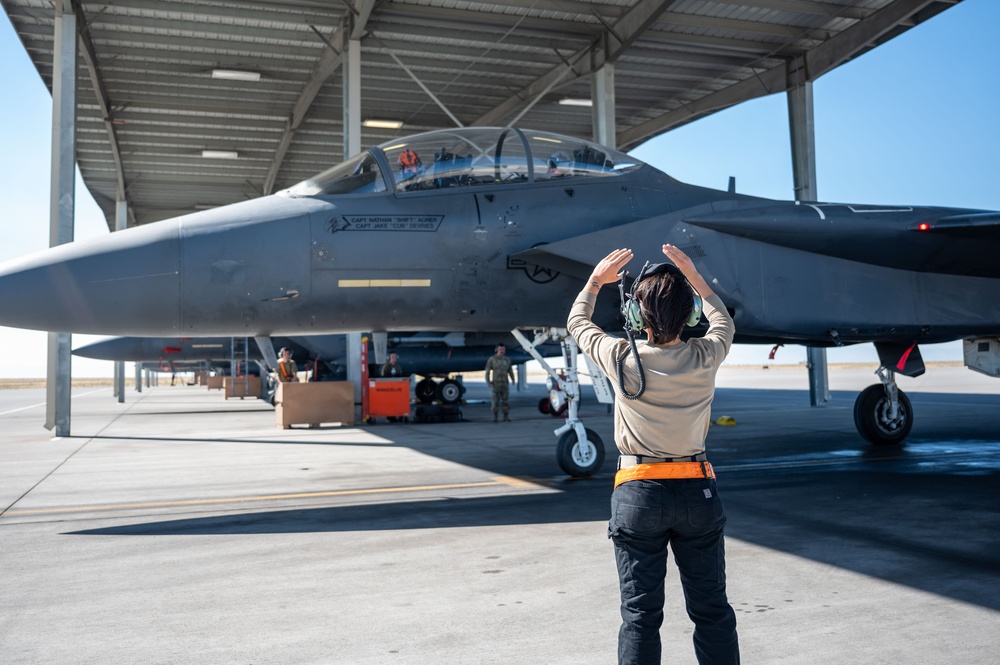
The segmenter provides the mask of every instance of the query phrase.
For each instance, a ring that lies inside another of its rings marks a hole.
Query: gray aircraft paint
[[[738,342],[799,343],[817,347],[875,341],[883,360],[916,344],[999,334],[1000,320],[1000,212],[900,205],[884,206],[776,201],[688,185],[628,156],[579,139],[527,130],[467,127],[402,138],[343,163],[309,181],[275,195],[114,233],[110,237],[65,245],[0,265],[0,325],[63,332],[142,336],[296,336],[360,331],[490,331],[565,325],[568,309],[594,264],[615,247],[634,249],[633,275],[645,260],[658,260],[663,242],[685,250],[734,315]],[[597,302],[595,321],[606,329],[619,329],[617,294],[606,288]],[[410,147],[419,148],[426,161],[419,173],[406,175],[394,156]]]
[[[507,354],[514,364],[524,363],[532,358],[518,347],[515,338],[508,333],[469,335],[463,346],[452,346],[408,333],[394,336],[388,341],[387,352],[396,352],[406,374],[422,376],[445,376],[454,372],[482,371],[499,342],[508,345]],[[201,362],[228,367],[233,356],[231,337],[198,338],[164,338],[118,337],[89,344],[72,350],[74,355],[102,360],[152,363],[165,367],[190,368]],[[271,340],[276,348],[287,347],[292,351],[293,357],[301,365],[318,358],[336,378],[346,375],[347,336],[334,334],[303,337],[276,337]],[[251,340],[247,347],[246,358],[253,362],[263,360],[259,347]],[[560,355],[560,345],[549,344],[540,349],[544,357]],[[369,341],[369,358],[374,358],[374,349]]]
[[[685,185],[645,165],[616,175],[473,185],[408,192],[387,191],[319,197],[283,193],[52,249],[0,266],[0,323],[9,326],[82,333],[154,336],[293,335],[368,330],[501,330],[518,326],[559,326],[591,266],[610,249],[629,245],[640,260],[655,259],[663,241],[686,249],[735,315],[739,341],[796,342],[824,345],[888,339],[932,342],[993,333],[1000,329],[1000,265],[995,261],[1000,225],[998,213],[938,208],[783,203]],[[615,302],[607,295],[599,306],[603,324],[614,325]],[[373,149],[383,173],[393,172],[380,149]],[[507,131],[508,146],[520,134]]]

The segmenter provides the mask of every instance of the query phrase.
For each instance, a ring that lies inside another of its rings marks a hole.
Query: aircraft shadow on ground
[[[1000,610],[997,578],[1000,571],[1000,519],[995,502],[1000,493],[1000,473],[958,476],[935,473],[901,473],[846,469],[819,472],[791,472],[771,479],[728,477],[722,490],[729,518],[727,536],[911,587]]]
[[[331,532],[383,531],[417,529],[430,529],[602,521],[608,519],[610,488],[607,479],[592,479],[565,483],[562,492],[459,498],[439,498],[421,501],[384,502],[312,508],[250,512],[232,512],[213,516],[153,522],[72,532],[67,535],[115,535],[138,536],[187,535],[236,535]]]
[[[748,402],[777,406],[794,424],[771,428],[760,423],[734,428],[714,428],[710,436],[724,451],[712,456],[720,471],[720,487],[729,515],[728,537],[921,590],[1000,610],[997,579],[1000,572],[1000,444],[993,419],[1000,396],[921,393],[912,397],[919,418],[912,444],[901,448],[870,448],[856,435],[849,410],[819,416],[791,391],[720,390],[720,403],[736,395],[732,391],[758,394]],[[272,511],[236,512],[178,520],[167,520],[73,532],[77,535],[161,536],[204,534],[217,535],[427,529],[602,521],[608,519],[614,456],[612,442],[601,477],[556,484],[560,492],[377,503]],[[462,446],[425,436],[403,443],[404,425],[372,429],[383,437],[400,436],[395,445],[506,475],[551,476],[555,466],[547,430],[555,419],[539,418],[539,440],[505,455],[478,445]],[[834,393],[835,403],[852,404],[853,393]]]

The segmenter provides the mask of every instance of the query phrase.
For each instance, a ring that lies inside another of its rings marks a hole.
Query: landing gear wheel
[[[543,414],[548,415],[552,413],[551,404],[549,398],[545,397],[540,399],[538,405],[538,410]]]
[[[461,399],[463,391],[461,384],[451,379],[446,379],[437,385],[437,397],[443,404],[452,404],[457,403]]]
[[[415,384],[415,392],[416,398],[420,403],[427,404],[432,403],[435,398],[437,391],[437,386],[435,382],[429,378],[425,378]]]
[[[590,429],[585,429],[587,441],[581,443],[578,439],[575,429],[571,429],[560,436],[557,445],[557,461],[560,467],[568,474],[575,477],[585,477],[594,475],[601,467],[605,458],[604,444],[598,435]]]
[[[857,430],[861,436],[874,445],[896,445],[902,442],[909,434],[913,424],[912,409],[909,399],[902,391],[897,391],[898,407],[896,418],[891,420],[888,416],[890,403],[882,384],[875,384],[868,387],[859,394],[854,407],[854,419]]]

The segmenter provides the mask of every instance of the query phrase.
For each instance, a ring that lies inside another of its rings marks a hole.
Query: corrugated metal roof
[[[454,124],[397,62],[397,57],[464,124],[508,124],[538,98],[517,124],[588,137],[592,133],[591,109],[558,105],[563,97],[590,97],[590,72],[605,61],[615,64],[616,119],[619,147],[628,149],[655,135],[750,98],[783,91],[807,78],[811,80],[957,3],[952,0],[500,0],[485,2],[450,0],[274,0],[116,0],[112,2],[75,1],[82,38],[92,46],[95,73],[103,84],[113,132],[109,132],[87,63],[80,57],[78,77],[78,159],[83,179],[112,222],[119,175],[111,144],[117,141],[132,223],[145,223],[282,189],[336,163],[343,157],[341,72],[330,52],[354,29],[361,42],[362,117],[403,120],[401,130],[363,129],[364,147],[404,134],[450,126]],[[41,76],[51,89],[54,3],[38,0],[0,0]],[[214,68],[259,72],[260,81],[246,82],[212,79]],[[238,151],[236,160],[204,159],[205,149]]]

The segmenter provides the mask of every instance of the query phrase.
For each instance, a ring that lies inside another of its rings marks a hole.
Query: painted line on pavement
[[[46,405],[46,402],[42,402],[3,412],[0,412],[0,416],[2,416]],[[71,395],[71,399],[85,396],[99,392],[103,390],[94,390],[89,392],[73,395]]]

